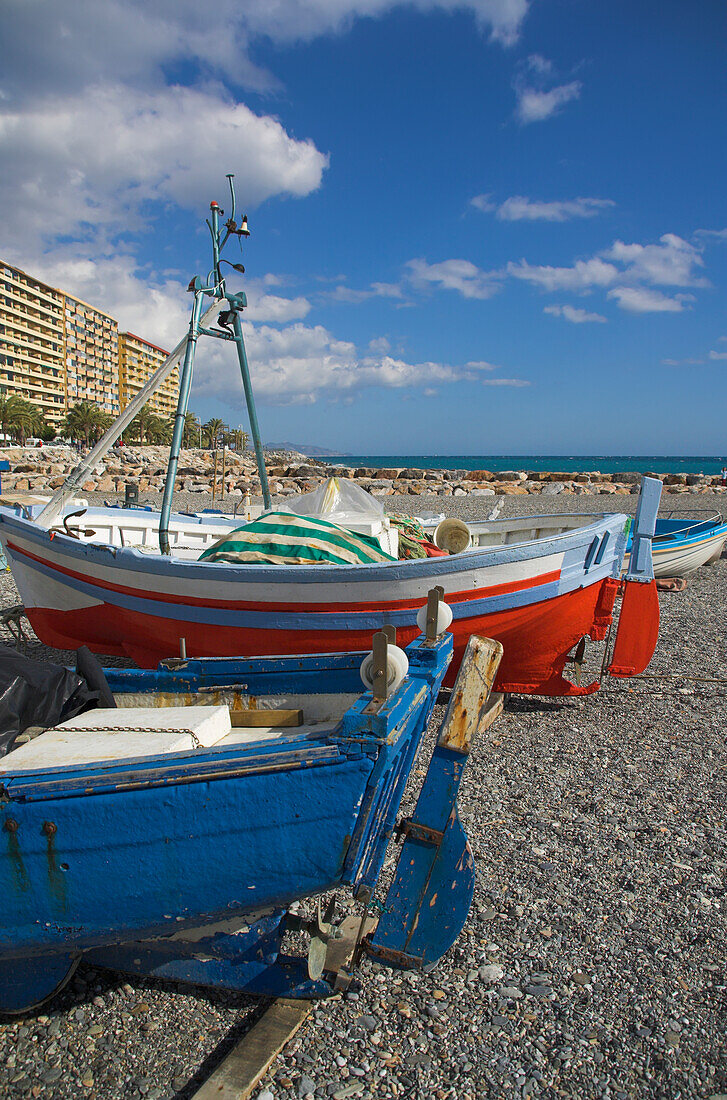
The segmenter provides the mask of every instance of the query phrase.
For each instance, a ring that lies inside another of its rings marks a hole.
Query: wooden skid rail
[[[263,1016],[240,1041],[213,1072],[199,1090],[192,1096],[191,1100],[246,1100],[259,1082],[282,1048],[295,1034],[308,1017],[312,1009],[312,1001],[278,998],[272,1003]]]

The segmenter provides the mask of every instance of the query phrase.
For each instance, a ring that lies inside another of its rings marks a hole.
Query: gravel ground
[[[578,700],[510,699],[489,740],[475,747],[462,788],[459,811],[475,852],[478,873],[473,910],[457,944],[430,974],[397,973],[364,961],[357,991],[318,1005],[312,1019],[287,1047],[257,1091],[258,1100],[309,1097],[412,1097],[465,1100],[483,1097],[727,1097],[726,906],[727,838],[723,812],[727,793],[725,618],[727,610],[727,558],[692,575],[685,592],[661,594],[662,622],[658,650],[648,671],[666,678],[616,682],[601,694]],[[0,1096],[177,1099],[189,1098],[219,1058],[221,1039],[232,1045],[265,1007],[258,1001],[158,983],[134,981],[82,967],[68,989],[41,1011],[19,1020],[0,1021]],[[467,498],[417,498],[416,506],[467,517],[503,502],[503,514],[550,511],[634,510],[636,497]],[[722,495],[667,497],[669,508],[721,506]],[[18,599],[7,573],[0,584],[3,607]],[[35,641],[29,652],[64,660]],[[428,735],[430,747],[443,709],[438,708]],[[407,797],[410,803],[422,774],[414,774]],[[388,500],[387,507],[411,507],[412,500]]]

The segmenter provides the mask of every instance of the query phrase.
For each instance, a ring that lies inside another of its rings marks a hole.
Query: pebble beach
[[[723,814],[727,798],[727,642],[727,557],[691,575],[685,591],[660,593],[661,627],[657,650],[645,678],[612,682],[596,695],[578,699],[510,698],[493,728],[475,748],[466,771],[458,808],[478,866],[473,908],[459,941],[430,973],[399,973],[364,960],[352,991],[318,1004],[253,1094],[260,1100],[411,1098],[461,1100],[488,1098],[727,1098],[727,831]],[[267,1006],[263,1001],[150,981],[139,981],[81,966],[65,992],[25,1018],[0,1018],[0,1094],[4,1097],[187,1100]],[[560,511],[634,511],[637,497],[627,486],[624,493],[538,493],[384,495],[387,511],[429,510],[463,518],[485,518],[499,502],[502,515]],[[668,509],[725,508],[725,494],[701,483],[697,498],[686,484],[668,497]],[[72,655],[49,649],[31,636],[26,651],[32,656],[66,663]],[[197,491],[179,494],[178,507],[209,507],[212,499]],[[0,580],[3,608],[20,600],[8,572]],[[445,708],[435,709],[423,755],[430,751]],[[407,791],[410,806],[427,761],[422,754]],[[339,914],[357,911],[342,897]],[[89,499],[110,498],[88,489]]]

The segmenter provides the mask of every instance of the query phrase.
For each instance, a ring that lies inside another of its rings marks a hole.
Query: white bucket
[[[440,549],[445,550],[452,554],[459,553],[469,548],[471,544],[471,533],[467,524],[460,519],[448,518],[438,524],[434,533],[434,543]]]

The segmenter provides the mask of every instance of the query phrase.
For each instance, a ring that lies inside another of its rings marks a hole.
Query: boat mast
[[[198,277],[194,277],[187,288],[194,293],[189,330],[172,352],[149,379],[87,456],[71,472],[35,520],[38,525],[49,529],[62,513],[67,500],[94,466],[101,460],[153,394],[182,360],[179,394],[159,525],[159,541],[162,554],[170,554],[168,526],[192,378],[197,339],[202,335],[233,341],[236,345],[265,509],[272,507],[241,322],[241,314],[247,303],[245,292],[229,293],[221,273],[222,251],[230,236],[235,234],[239,238],[250,236],[245,215],[239,228],[235,221],[235,195],[232,174],[228,174],[232,203],[231,217],[224,224],[224,238],[218,221],[225,213],[215,201],[211,203],[211,222],[207,221],[213,243],[213,265],[204,286]],[[228,306],[218,316],[219,329],[206,328],[223,302]],[[244,265],[230,264],[234,269],[244,274]],[[204,297],[213,298],[212,304],[205,304]]]
[[[263,501],[266,509],[272,507],[242,328],[241,313],[247,305],[245,292],[232,293],[227,291],[225,281],[221,273],[221,262],[230,263],[221,258],[221,253],[230,236],[235,235],[239,240],[250,235],[245,215],[239,227],[235,221],[235,195],[232,174],[228,174],[232,207],[230,217],[224,224],[225,234],[220,226],[220,219],[225,213],[215,201],[210,204],[211,218],[207,223],[212,238],[213,264],[204,286],[198,276],[193,278],[188,289],[194,293],[189,329],[180,376],[179,395],[159,523],[159,546],[162,554],[170,554],[168,529],[179,457],[181,449],[197,342],[200,335],[233,341],[236,345],[251,431],[253,438]],[[203,300],[205,296],[227,304],[218,317],[219,329],[205,328],[201,320]],[[244,274],[243,264],[230,264],[234,269]]]

